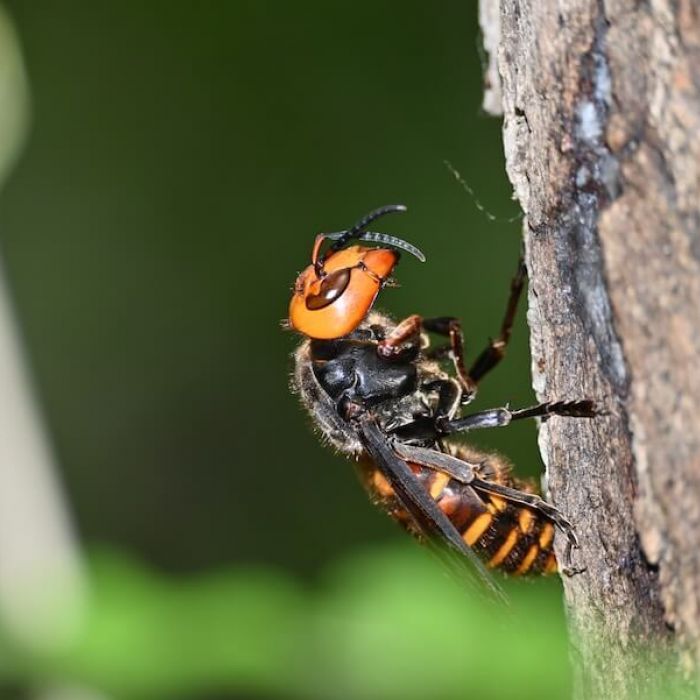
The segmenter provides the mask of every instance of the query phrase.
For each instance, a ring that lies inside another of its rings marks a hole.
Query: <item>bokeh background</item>
[[[5,2],[21,43],[32,98],[28,139],[0,200],[0,245],[7,280],[37,396],[85,563],[91,592],[88,617],[77,640],[48,652],[14,644],[0,665],[3,697],[119,698],[434,697],[564,697],[569,683],[558,583],[522,582],[511,589],[515,611],[504,621],[448,582],[434,562],[368,502],[347,462],[321,447],[288,387],[289,356],[298,339],[280,329],[295,274],[307,263],[314,234],[345,227],[377,205],[403,201],[410,212],[381,221],[381,229],[413,241],[427,253],[426,265],[404,256],[397,273],[402,288],[384,291],[381,304],[394,314],[455,315],[463,318],[471,358],[497,333],[520,248],[520,224],[504,170],[499,121],[481,113],[482,74],[475,3],[371,2],[91,2],[31,3]],[[477,407],[531,403],[526,327],[522,308],[507,362],[485,381]],[[511,456],[521,474],[540,475],[534,425],[516,425],[476,439]],[[443,164],[451,161],[497,221],[485,215]]]

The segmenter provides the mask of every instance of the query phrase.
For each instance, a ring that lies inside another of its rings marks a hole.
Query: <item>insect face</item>
[[[319,234],[314,241],[311,264],[297,278],[289,309],[289,327],[309,337],[318,340],[329,340],[341,338],[353,332],[361,323],[371,309],[380,290],[387,281],[399,259],[398,249],[407,251],[423,261],[425,257],[417,248],[394,236],[365,230],[371,223],[386,214],[406,211],[405,205],[389,205],[371,212],[349,229],[333,233]],[[369,241],[385,244],[392,248],[372,248],[356,245],[343,247],[352,240]],[[321,249],[327,240],[333,244],[322,254]]]
[[[398,253],[388,249],[373,249],[360,246],[354,246],[333,252],[326,259],[319,259],[316,244],[313,262],[297,278],[289,311],[289,320],[292,328],[314,339],[334,339],[347,335],[359,325],[372,306],[379,291],[398,261]]]

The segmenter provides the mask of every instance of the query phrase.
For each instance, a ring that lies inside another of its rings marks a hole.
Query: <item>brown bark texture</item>
[[[581,543],[572,562],[586,571],[564,579],[579,698],[638,697],[658,684],[658,666],[642,650],[665,648],[691,678],[700,668],[700,3],[691,0],[482,0],[481,21],[491,49],[486,109],[503,113],[503,133],[507,172],[525,214],[526,257],[530,280],[528,320],[531,332],[533,383],[539,400],[594,398],[608,413],[590,421],[552,418],[540,427],[540,440],[552,501],[573,521]],[[494,91],[494,63],[501,81]]]

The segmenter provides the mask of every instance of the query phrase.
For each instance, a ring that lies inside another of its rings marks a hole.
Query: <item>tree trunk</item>
[[[501,92],[506,169],[525,214],[533,383],[540,400],[594,398],[608,413],[588,422],[553,418],[540,428],[540,447],[547,467],[551,499],[574,522],[581,543],[572,563],[587,570],[564,580],[579,698],[638,697],[658,683],[658,669],[641,650],[666,648],[689,676],[697,677],[700,666],[700,10],[694,0],[500,0],[482,0],[482,25],[500,75],[500,86],[493,86],[495,71],[491,71],[485,105],[492,112]]]

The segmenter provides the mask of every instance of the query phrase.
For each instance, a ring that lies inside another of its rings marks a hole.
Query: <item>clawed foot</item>
[[[588,567],[582,566],[578,566],[572,565],[572,553],[573,549],[578,549],[579,545],[576,537],[572,530],[573,539],[567,532],[568,539],[564,554],[564,558],[566,562],[565,566],[561,567],[560,572],[563,576],[572,577],[586,571]]]

